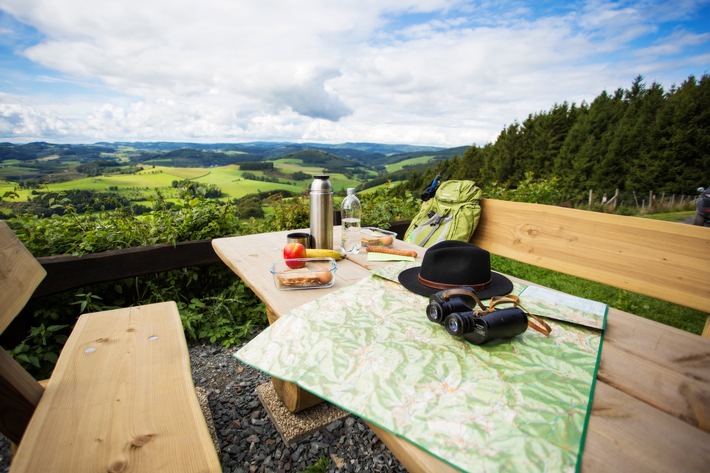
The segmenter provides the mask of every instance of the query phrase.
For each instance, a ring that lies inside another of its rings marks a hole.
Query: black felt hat
[[[513,288],[512,282],[503,275],[491,271],[490,262],[490,252],[466,242],[447,240],[431,246],[424,255],[421,266],[408,269],[401,272],[398,277],[399,281],[404,287],[413,292],[427,297],[441,290],[459,286],[469,286],[475,289],[480,299],[484,300],[499,295],[509,294]]]

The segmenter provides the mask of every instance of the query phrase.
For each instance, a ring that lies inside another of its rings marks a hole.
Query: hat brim
[[[435,293],[440,291],[440,289],[431,288],[420,283],[418,277],[420,270],[420,266],[403,270],[398,276],[398,280],[404,287],[410,291],[423,296],[428,297]],[[510,294],[513,289],[513,283],[506,277],[501,274],[491,271],[491,285],[487,288],[476,292],[481,300],[489,299],[494,296],[500,296]]]

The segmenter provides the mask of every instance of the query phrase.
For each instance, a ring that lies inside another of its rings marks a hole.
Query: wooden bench
[[[45,389],[4,351],[0,349],[0,431],[18,446],[11,468],[11,472],[34,471],[175,471],[196,472],[221,471],[219,459],[193,385],[187,346],[177,307],[173,301],[81,315],[59,357],[56,367]],[[0,334],[22,309],[47,273],[5,224],[0,220]]]
[[[593,281],[710,313],[710,230],[704,227],[546,205],[483,199],[481,218],[471,242],[495,255]],[[402,239],[409,222],[398,222],[392,229]]]
[[[481,219],[471,242],[499,256],[638,293],[710,313],[710,229],[696,226],[536,204],[483,199]],[[643,321],[628,313],[612,309],[608,316],[614,320],[614,329],[606,332],[596,390],[615,401],[606,405],[593,404],[590,428],[597,434],[592,442],[587,438],[584,454],[586,464],[594,465],[593,470],[647,471],[697,471],[697,464],[710,457],[703,439],[710,430],[710,378],[689,368],[688,363],[706,366],[707,354],[691,361],[677,355],[686,334],[658,330],[655,322]],[[451,467],[374,425],[369,425],[410,472],[453,472]],[[618,430],[625,427],[617,419],[625,418],[629,426],[646,425],[645,434],[628,440],[626,444],[601,442],[605,432],[616,432],[608,438],[618,438]],[[666,440],[659,439],[657,422],[661,419],[653,416],[670,416],[676,418],[676,431],[661,430]],[[391,228],[402,239],[409,222],[401,222]],[[666,377],[662,379],[652,368],[654,364],[667,364]],[[619,338],[638,340],[631,345],[619,348],[612,342]],[[653,452],[642,464],[638,451]],[[702,334],[710,339],[710,316]],[[624,459],[621,463],[609,464],[609,458]],[[638,399],[653,408],[641,408]],[[695,437],[688,433],[694,429],[701,433]],[[678,374],[670,383],[669,378],[672,372]],[[678,445],[678,439],[685,439],[683,447]]]

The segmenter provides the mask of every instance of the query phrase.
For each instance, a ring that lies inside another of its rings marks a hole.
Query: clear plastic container
[[[336,261],[332,258],[294,258],[287,260],[279,260],[272,263],[271,271],[274,283],[277,288],[283,290],[314,289],[331,287],[335,283],[337,266]]]
[[[361,219],[361,204],[355,192],[355,188],[347,188],[347,197],[343,200],[341,208],[342,226],[341,248],[343,252],[347,254],[358,254],[361,248],[361,237],[360,233]]]
[[[373,247],[377,246],[384,247],[393,247],[395,239],[396,241],[397,233],[373,227],[363,227],[360,232],[361,238],[361,243],[362,247]]]

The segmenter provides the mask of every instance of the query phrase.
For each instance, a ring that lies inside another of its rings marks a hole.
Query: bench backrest
[[[1,334],[20,312],[45,276],[46,272],[40,264],[19,240],[5,222],[0,220],[0,332]]]
[[[471,242],[497,255],[664,300],[710,313],[710,229],[692,225],[579,210],[554,206],[487,199],[483,199],[481,219]]]
[[[10,229],[4,221],[0,221],[0,335],[20,312],[44,277],[46,272]],[[18,443],[44,391],[38,382],[0,347],[0,407],[0,431],[13,442]]]

